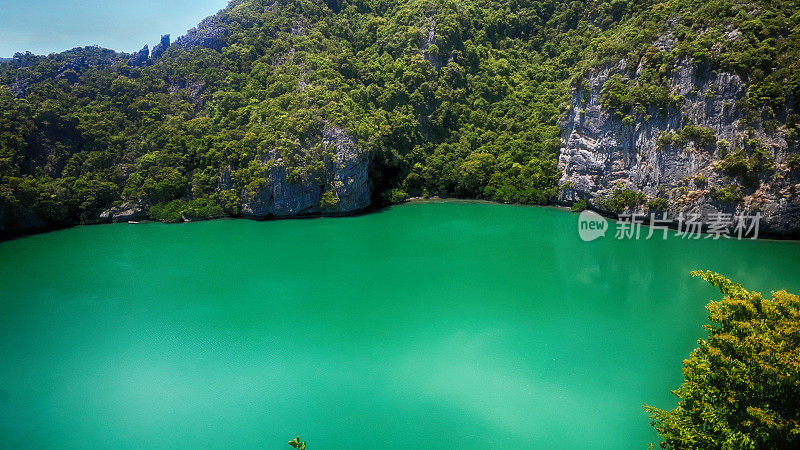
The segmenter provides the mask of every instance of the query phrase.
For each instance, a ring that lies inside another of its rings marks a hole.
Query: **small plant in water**
[[[304,450],[306,449],[306,441],[300,441],[299,435],[298,437],[297,435],[294,439],[288,442],[289,445],[297,449]]]

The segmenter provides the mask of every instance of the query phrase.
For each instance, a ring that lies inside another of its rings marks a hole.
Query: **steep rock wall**
[[[622,212],[608,210],[604,202],[616,189],[644,193],[647,199],[664,198],[669,206],[664,212],[675,221],[681,215],[699,214],[703,222],[709,222],[713,214],[762,214],[761,231],[777,235],[800,235],[800,174],[787,166],[787,159],[798,150],[787,142],[781,129],[765,131],[763,126],[744,123],[740,106],[747,89],[746,83],[737,75],[698,67],[687,60],[677,62],[668,78],[671,95],[683,96],[682,105],[659,111],[659,107],[648,107],[646,118],[639,116],[633,122],[624,120],[601,106],[602,88],[614,73],[635,80],[641,72],[641,66],[634,71],[627,70],[624,60],[616,66],[597,71],[588,78],[588,85],[573,89],[571,104],[561,121],[562,141],[558,164],[561,174],[559,200],[567,205],[583,199],[592,208],[611,214]],[[771,168],[759,174],[756,182],[722,172],[719,165],[725,155],[745,147],[750,139],[756,139],[774,162]],[[665,133],[679,133],[687,124],[713,130],[717,144],[701,145],[693,140],[677,144],[665,145],[658,140]],[[722,201],[712,193],[725,188],[740,190],[743,198],[739,201]],[[641,205],[628,207],[624,212],[647,214],[656,210],[643,201]]]
[[[254,193],[249,192],[245,189],[242,193],[242,213],[245,217],[258,218],[303,216],[320,214],[325,215],[341,215],[365,209],[370,205],[371,187],[368,175],[369,161],[368,156],[357,151],[354,139],[345,133],[341,128],[333,127],[322,130],[322,141],[324,150],[331,153],[333,157],[324,159],[323,173],[303,174],[299,180],[290,180],[283,160],[274,152],[266,163],[269,168],[265,187]]]

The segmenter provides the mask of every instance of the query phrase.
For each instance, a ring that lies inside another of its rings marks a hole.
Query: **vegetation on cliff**
[[[585,70],[626,57],[632,65],[644,60],[646,73],[632,86],[617,79],[603,94],[609,108],[632,118],[643,104],[671,104],[680,100],[666,94],[662,79],[681,55],[690,55],[696,63],[743,73],[751,83],[747,101],[753,116],[799,135],[786,105],[800,93],[798,14],[790,1],[673,0],[663,3],[622,0],[581,2],[509,0],[325,0],[237,0],[151,61],[98,48],[83,48],[43,57],[20,53],[0,66],[0,223],[9,228],[96,221],[109,206],[140,205],[161,221],[240,214],[243,194],[263,188],[269,163],[279,158],[288,168],[288,180],[317,175],[325,157],[320,130],[329,125],[343,128],[371,158],[374,201],[395,201],[408,196],[431,195],[482,198],[506,202],[545,204],[557,195],[560,107],[569,97],[570,82],[579,83]],[[672,52],[661,52],[650,44],[669,27],[679,42]],[[230,183],[221,183],[221,173],[230,173]]]

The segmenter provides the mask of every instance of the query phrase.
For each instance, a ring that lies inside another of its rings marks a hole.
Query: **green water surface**
[[[795,242],[754,241],[616,240],[611,236],[587,243],[577,237],[577,215],[560,210],[475,203],[413,203],[358,217],[264,222],[228,220],[172,225],[153,223],[81,227],[0,243],[0,448],[250,448],[289,449],[286,441],[298,434],[309,441],[309,449],[521,449],[644,448],[656,438],[641,407],[644,402],[670,408],[676,403],[669,391],[681,383],[681,362],[704,334],[705,304],[719,293],[687,272],[700,268],[721,272],[755,290],[787,289],[799,293],[800,246]]]

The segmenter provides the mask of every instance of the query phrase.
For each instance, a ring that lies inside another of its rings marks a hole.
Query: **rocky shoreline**
[[[576,219],[576,231],[579,212],[571,210],[570,204],[565,202],[555,202],[549,205],[535,205],[516,203],[505,203],[488,200],[463,198],[445,198],[433,196],[434,197],[413,197],[397,203],[381,204],[371,204],[361,209],[340,213],[327,214],[318,212],[288,216],[255,217],[235,216],[227,216],[208,219],[196,219],[186,218],[182,223],[196,222],[214,220],[235,220],[244,219],[260,221],[313,219],[327,217],[352,217],[379,212],[391,207],[417,203],[464,203],[504,205],[534,208],[548,208],[574,214]],[[80,226],[89,226],[115,223],[124,224],[161,223],[160,221],[152,220],[143,209],[133,208],[126,206],[115,209],[120,212],[111,216],[108,221],[89,223],[65,225],[45,225],[41,227],[0,233],[0,242]],[[772,233],[768,231],[759,230],[758,240],[800,241],[800,234]],[[620,220],[617,214],[597,209],[589,208],[605,218],[616,222]],[[671,230],[678,230],[678,220],[665,225]],[[701,230],[701,238],[710,237],[707,232],[707,226]],[[641,225],[645,227],[650,226],[648,215]]]

